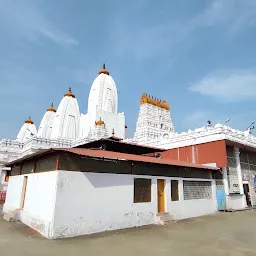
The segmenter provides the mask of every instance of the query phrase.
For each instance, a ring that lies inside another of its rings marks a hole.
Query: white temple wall
[[[101,120],[105,122],[107,130],[108,130],[109,136],[112,136],[112,129],[114,129],[114,136],[121,138],[125,138],[125,118],[124,113],[120,113],[116,114],[111,113],[101,110],[97,110],[95,121],[99,120],[101,117]]]

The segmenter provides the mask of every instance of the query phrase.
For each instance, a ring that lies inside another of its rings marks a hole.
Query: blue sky
[[[70,85],[79,102],[81,112],[87,112],[87,99],[91,85],[104,61],[117,85],[119,100],[119,111],[124,111],[131,136],[134,132],[138,115],[140,97],[143,92],[168,101],[171,107],[172,119],[178,132],[202,126],[209,120],[223,123],[227,118],[231,118],[230,126],[241,129],[246,129],[252,121],[256,121],[256,62],[256,0],[163,0],[159,1],[135,0],[126,1],[114,0],[103,1],[65,0],[0,0],[0,113],[0,138],[14,138],[26,118],[30,115],[38,126],[45,111],[53,101],[57,106]]]

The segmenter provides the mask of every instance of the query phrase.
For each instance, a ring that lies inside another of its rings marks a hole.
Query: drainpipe
[[[56,170],[59,170],[60,154],[58,152],[57,156],[56,165]]]

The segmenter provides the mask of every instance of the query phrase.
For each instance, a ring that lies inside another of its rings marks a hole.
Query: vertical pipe
[[[57,154],[56,165],[56,170],[59,170],[60,154],[60,153]]]

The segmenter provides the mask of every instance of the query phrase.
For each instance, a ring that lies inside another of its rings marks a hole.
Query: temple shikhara
[[[70,88],[65,92],[59,106],[49,105],[38,127],[30,116],[26,119],[15,139],[4,139],[0,141],[0,202],[4,203],[4,219],[8,221],[21,221],[36,230],[44,236],[51,239],[77,236],[110,230],[155,224],[164,224],[169,221],[177,220],[215,213],[219,211],[229,211],[244,209],[256,205],[256,138],[252,133],[252,129],[240,131],[223,124],[212,125],[209,120],[206,126],[177,134],[171,116],[171,109],[167,100],[159,99],[144,93],[138,96],[139,111],[134,136],[128,137],[125,114],[118,111],[118,99],[117,86],[104,64],[92,84],[89,95],[87,113],[81,113],[74,91]]]

